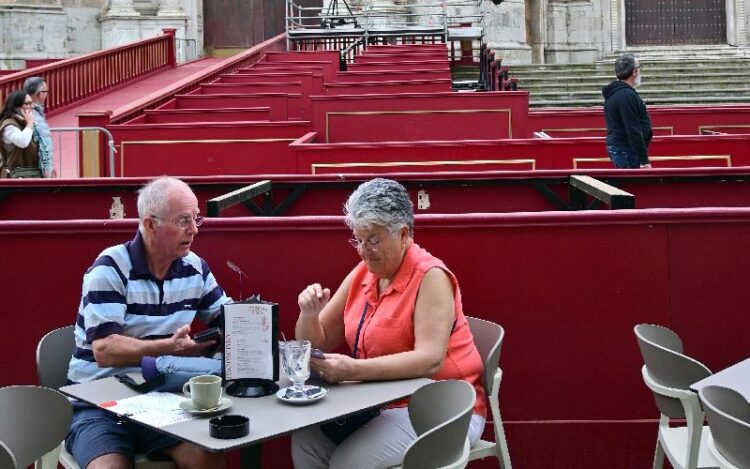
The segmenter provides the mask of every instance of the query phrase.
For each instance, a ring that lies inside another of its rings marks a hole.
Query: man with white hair
[[[49,94],[48,86],[45,80],[41,77],[28,77],[24,83],[24,89],[31,98],[33,103],[32,108],[34,115],[34,129],[33,138],[37,144],[40,169],[43,176],[48,178],[58,176],[54,167],[54,160],[53,143],[50,128],[46,120],[45,111],[44,107]]]
[[[190,325],[195,317],[209,325],[219,325],[222,304],[231,301],[217,283],[206,262],[190,250],[202,221],[196,197],[188,185],[179,179],[163,177],[144,185],[138,196],[139,229],[133,240],[104,250],[84,275],[81,300],[75,327],[75,348],[69,366],[68,381],[78,383],[139,370],[145,357],[171,356],[201,356],[215,345],[215,341],[197,343],[189,335]],[[131,468],[135,453],[142,452],[153,460],[174,460],[180,468],[224,468],[224,459],[221,453],[210,453],[198,447],[129,421],[121,421],[111,412],[75,401],[73,421],[65,446],[82,468]]]

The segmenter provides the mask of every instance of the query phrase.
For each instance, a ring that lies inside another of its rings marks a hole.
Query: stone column
[[[62,7],[60,0],[0,0],[0,58],[0,69],[12,69],[17,70],[26,68],[26,59],[67,58],[68,51],[66,50],[68,17]]]
[[[185,16],[185,13],[180,5],[180,0],[161,0],[157,16]]]
[[[112,0],[108,9],[105,13],[105,16],[113,17],[114,16],[124,16],[128,17],[137,16],[141,15],[135,10],[134,5],[132,0]]]

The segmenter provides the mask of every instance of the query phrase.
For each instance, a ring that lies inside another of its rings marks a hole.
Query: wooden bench
[[[165,109],[145,110],[143,115],[129,122],[134,124],[139,123],[151,124],[152,123],[176,123],[199,122],[223,122],[246,121],[257,121],[270,120],[271,112],[269,107],[254,107],[252,108],[234,108],[212,109]]]
[[[442,93],[431,93],[315,96],[311,98],[313,109],[313,126],[322,142],[368,142],[451,139],[465,140],[475,138],[521,138],[531,136],[525,123],[528,110],[528,92],[462,93],[446,92]]]

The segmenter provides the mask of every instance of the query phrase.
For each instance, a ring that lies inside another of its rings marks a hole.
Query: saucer
[[[196,409],[193,407],[192,400],[186,399],[180,402],[179,407],[183,410],[195,415],[210,415],[222,412],[227,409],[231,407],[232,403],[230,399],[222,397],[220,401],[218,406],[210,409]]]
[[[297,405],[303,405],[315,402],[323,398],[327,394],[328,390],[325,388],[317,386],[305,385],[304,389],[307,397],[292,397],[294,396],[287,397],[287,392],[291,392],[292,387],[285,387],[276,392],[276,397],[285,402]]]

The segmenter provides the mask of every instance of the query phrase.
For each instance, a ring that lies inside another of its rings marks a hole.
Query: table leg
[[[244,447],[240,450],[241,452],[241,469],[261,469],[261,444],[255,444]]]

